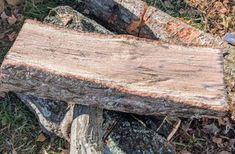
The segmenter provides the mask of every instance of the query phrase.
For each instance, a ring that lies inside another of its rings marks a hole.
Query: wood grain
[[[96,34],[80,33],[69,30],[58,28],[28,20],[24,25],[16,41],[3,62],[2,69],[2,88],[12,86],[7,90],[19,91],[23,91],[24,93],[57,100],[77,102],[84,105],[96,106],[107,109],[149,115],[159,115],[157,114],[184,116],[201,115],[211,115],[220,116],[225,114],[228,109],[223,78],[223,60],[221,50],[217,49],[194,47],[187,47],[167,44],[163,44],[159,42],[127,36],[104,35]]]

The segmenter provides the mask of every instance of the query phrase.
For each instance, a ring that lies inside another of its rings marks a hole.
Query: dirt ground
[[[28,109],[14,94],[11,93],[6,97],[0,100],[0,153],[56,153],[68,153],[68,143],[62,139],[43,134],[35,117]],[[203,118],[197,119],[192,117],[191,119],[181,119],[180,126],[170,142],[175,146],[178,153],[186,154],[195,153],[217,153],[224,154],[235,153],[235,123],[231,121],[228,114],[228,117],[217,119]],[[222,36],[227,32],[235,32],[235,1],[223,0],[145,0],[149,4],[157,7],[171,15],[191,25],[214,35]],[[69,5],[75,9],[79,9],[78,1],[68,0],[0,0],[0,65],[4,56],[7,52],[16,38],[22,24],[26,18],[41,20],[47,15],[50,9],[60,5]],[[163,117],[159,119],[160,123],[164,123],[173,127],[175,127],[174,119],[167,117]],[[163,136],[165,134],[159,134]]]

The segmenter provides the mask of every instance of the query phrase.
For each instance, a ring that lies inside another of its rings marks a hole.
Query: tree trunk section
[[[223,65],[222,52],[216,49],[193,47],[188,47],[165,44],[155,41],[148,40],[127,36],[104,35],[87,33],[79,33],[72,31],[43,24],[28,20],[23,27],[14,45],[9,52],[4,61],[2,67],[2,78],[3,86],[9,86],[7,90],[22,92],[29,95],[34,95],[46,98],[70,102],[76,102],[85,105],[89,105],[107,109],[141,114],[146,115],[170,115],[175,116],[210,115],[219,116],[224,115],[227,110],[226,98],[223,80]]]
[[[91,108],[81,105],[76,105],[75,108],[75,118],[72,123],[71,130],[70,152],[70,154],[91,154],[89,153],[96,154],[102,154],[103,152],[102,136],[103,136],[102,130],[103,114],[102,109],[95,108]]]
[[[130,0],[126,1],[118,0],[84,0],[86,8],[90,10],[91,14],[95,16],[101,20],[110,27],[119,32],[130,34],[137,36],[148,38],[157,39],[170,43],[188,45],[203,46],[217,48],[224,48],[224,71],[225,75],[224,79],[226,84],[230,111],[232,112],[232,118],[235,119],[235,88],[234,79],[235,81],[234,65],[235,47],[230,45],[225,42],[220,38],[207,33],[193,27],[189,25],[184,22],[173,17],[157,8],[150,6],[146,6],[147,4],[140,0]],[[203,10],[206,16],[209,12],[211,16],[212,15],[209,11],[208,7],[213,8],[214,2],[210,4],[210,1],[189,0],[185,0],[188,4],[194,7],[199,8],[203,7],[201,11]],[[213,20],[220,20],[221,22],[222,19],[215,14],[213,16]],[[130,31],[127,30],[129,26],[136,30]],[[228,4],[230,8],[232,5],[232,1]],[[138,23],[137,26],[131,26],[136,24],[132,23]],[[113,19],[111,23],[109,18]],[[218,29],[217,26],[213,28]]]

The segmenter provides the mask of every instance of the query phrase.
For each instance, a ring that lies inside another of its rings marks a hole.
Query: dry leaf
[[[232,6],[232,13],[235,14],[235,6]]]
[[[8,17],[5,12],[4,10],[1,14],[1,19],[4,20],[8,18]]]
[[[222,117],[218,118],[219,127],[220,126],[224,126],[228,124],[229,124],[229,118],[227,117]]]
[[[219,13],[224,14],[228,11],[224,6],[223,3],[222,3],[218,1],[216,3],[215,1],[214,7]]]
[[[14,148],[12,151],[12,154],[17,154],[16,150]]]
[[[5,6],[4,0],[0,0],[0,12],[1,14],[4,10]]]
[[[17,33],[16,32],[12,32],[12,33],[7,35],[9,40],[12,41],[14,41],[16,39]]]
[[[44,142],[46,139],[45,135],[42,133],[41,132],[38,136],[36,141],[40,142]]]
[[[222,143],[222,138],[212,137],[212,141],[218,145]]]
[[[12,16],[8,17],[7,20],[10,25],[12,25],[16,23],[17,19],[13,14]]]

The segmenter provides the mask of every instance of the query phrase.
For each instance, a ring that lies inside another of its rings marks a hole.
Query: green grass
[[[31,18],[39,20],[43,20],[43,19],[48,13],[50,9],[56,6],[57,6],[57,1],[49,0],[43,0],[43,1],[36,4],[32,3],[34,2],[30,0],[28,0],[25,2],[24,13],[25,18]]]
[[[23,13],[26,19],[27,18],[35,19],[39,20],[43,20],[45,16],[49,13],[50,9],[51,9],[59,5],[67,5],[74,6],[78,3],[77,2],[76,0],[63,0],[61,3],[60,0],[42,0],[41,2],[34,4],[32,0],[26,0],[25,3],[24,7],[24,11]]]
[[[66,144],[64,140],[59,138],[48,138],[43,142],[37,142],[36,140],[41,131],[35,116],[29,110],[14,94],[9,94],[4,99],[0,100],[0,153],[10,153],[17,150],[17,153],[25,153],[23,154],[32,153],[42,153],[43,150],[52,153],[60,152],[62,148],[65,148]]]

